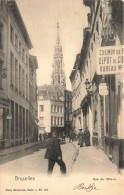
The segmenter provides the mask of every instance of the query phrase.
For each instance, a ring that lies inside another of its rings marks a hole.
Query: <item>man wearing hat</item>
[[[62,174],[66,174],[66,166],[62,159],[62,152],[60,146],[60,141],[57,137],[57,132],[54,131],[52,134],[52,135],[51,139],[50,137],[47,144],[47,148],[44,158],[47,159],[48,159],[48,174],[50,174],[54,171],[53,170],[55,163],[58,163],[59,167],[60,165],[60,170]]]

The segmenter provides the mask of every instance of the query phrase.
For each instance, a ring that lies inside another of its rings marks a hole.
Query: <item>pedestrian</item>
[[[48,174],[52,174],[55,163],[58,163],[59,167],[60,165],[60,170],[62,174],[66,174],[66,166],[62,159],[62,153],[60,145],[60,141],[57,137],[57,133],[55,131],[52,133],[52,137],[50,138],[49,139],[47,144],[47,148],[44,158],[47,159],[48,159]]]
[[[39,140],[41,141],[41,133],[39,136]]]
[[[63,130],[62,137],[62,141],[65,141],[65,137],[66,137],[64,132]]]
[[[87,126],[84,132],[84,136],[85,146],[90,146],[90,130],[89,132],[88,128]]]
[[[84,142],[84,132],[83,134],[82,129],[79,129],[80,133],[79,131],[78,138],[78,146],[79,144],[81,148],[82,147]]]
[[[72,142],[73,142],[73,133],[74,132],[70,131],[69,136],[69,143]]]
[[[69,132],[69,144],[71,141],[71,132]]]
[[[72,131],[72,143],[75,139],[75,133],[76,132]]]

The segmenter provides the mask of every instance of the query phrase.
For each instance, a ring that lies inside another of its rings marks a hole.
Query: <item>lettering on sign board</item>
[[[97,66],[97,74],[99,75],[112,74],[116,74],[122,72],[124,72],[124,46],[122,45],[118,47],[111,46],[110,48],[109,46],[97,48],[97,56],[96,60]]]

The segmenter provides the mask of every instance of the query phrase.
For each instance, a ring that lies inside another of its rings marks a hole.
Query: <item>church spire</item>
[[[59,23],[57,23],[57,39],[56,43],[59,44],[60,44],[60,36],[59,27]]]
[[[59,23],[57,23],[57,36],[56,43],[54,51],[54,56],[53,69],[51,79],[52,79],[51,83],[56,85],[59,84],[63,86],[65,89],[66,87],[66,80],[64,68],[63,57],[62,51],[62,47],[60,41],[60,32]]]

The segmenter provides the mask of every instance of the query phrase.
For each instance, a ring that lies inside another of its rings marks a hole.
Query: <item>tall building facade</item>
[[[51,134],[52,131],[57,130],[58,134],[59,137],[64,129],[64,91],[62,86],[60,85],[44,85],[39,87],[38,88],[38,111],[39,129],[39,134],[45,134],[43,133]]]
[[[29,130],[29,123],[30,108],[29,101],[30,97],[29,90],[29,82],[30,78],[29,71],[30,67],[29,60],[30,56],[29,55],[29,51],[32,47],[32,44],[24,23],[15,0],[12,1],[0,1],[0,42],[1,47],[0,48],[0,59],[1,69],[0,74],[1,83],[0,81],[1,86],[1,90],[0,95],[1,103],[0,136],[0,148],[15,146],[25,143],[29,142],[31,140]],[[6,79],[5,76],[5,71],[6,73]]]
[[[71,133],[69,132],[72,131],[72,92],[68,90],[64,90],[64,127],[65,127],[64,131],[66,136],[67,136]]]
[[[74,76],[78,70],[79,73],[78,78],[80,87],[81,95],[79,102],[81,110],[82,120],[82,124],[83,128],[87,127],[90,131],[92,143],[95,147],[102,149],[115,164],[119,167],[124,166],[124,133],[123,129],[124,123],[123,117],[124,103],[123,93],[124,73],[123,50],[124,40],[123,33],[123,12],[124,2],[121,0],[83,0],[84,5],[89,7],[90,11],[87,16],[88,22],[88,27],[84,28],[83,44],[81,50],[78,68],[74,68],[71,74],[71,78],[73,78],[72,86],[76,82],[76,78]],[[78,92],[72,92],[77,94],[74,96],[78,96]]]
[[[37,141],[38,137],[38,106],[37,99],[38,101],[37,94],[38,96],[37,91],[37,82],[36,75],[37,77],[36,71],[38,68],[38,64],[36,56],[29,55],[29,122],[30,120],[29,125],[29,139],[30,143],[32,141]]]
[[[7,94],[8,94],[8,90],[7,73],[8,64],[7,57],[6,58],[8,51],[8,42],[6,36],[7,38],[8,32],[8,26],[7,11],[5,3],[6,2],[0,1],[0,148],[3,148],[5,144],[6,145],[8,146],[10,144],[8,143],[9,137],[9,130],[8,125],[9,121],[7,119],[7,115],[9,111],[9,105],[10,103]],[[5,142],[6,139],[6,144]]]
[[[56,84],[61,84],[59,85],[63,86],[64,90],[66,87],[66,79],[64,67],[63,56],[62,50],[62,46],[60,42],[60,34],[59,29],[59,25],[57,22],[57,38],[55,47],[54,52],[54,57],[52,69],[51,84],[58,85]]]
[[[72,87],[72,113],[73,121],[72,125],[74,130],[75,130],[75,131],[77,135],[79,133],[79,129],[83,129],[83,116],[82,111],[80,106],[81,104],[81,95],[84,93],[81,87],[82,87],[81,83],[79,67],[80,63],[81,55],[79,54],[77,54],[76,59],[74,64],[73,69],[70,76],[70,79]]]

